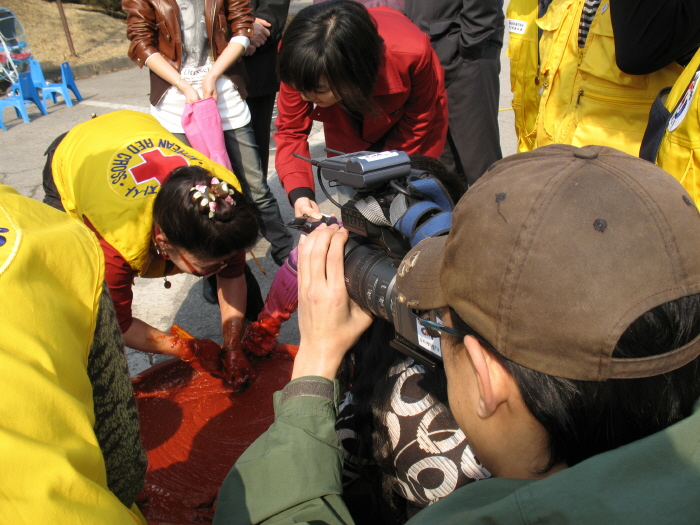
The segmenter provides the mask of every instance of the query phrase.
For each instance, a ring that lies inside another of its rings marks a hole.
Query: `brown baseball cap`
[[[397,273],[398,300],[419,311],[449,306],[503,356],[523,366],[549,375],[580,380],[647,377],[675,370],[700,355],[700,337],[681,348],[665,354],[639,359],[615,359],[611,356],[621,335],[638,317],[658,305],[700,292],[700,213],[682,185],[658,166],[613,149],[600,146],[575,147],[564,145],[551,145],[500,160],[470,189],[455,207],[450,235],[423,240],[406,255]]]

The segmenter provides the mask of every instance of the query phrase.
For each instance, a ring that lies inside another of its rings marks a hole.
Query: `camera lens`
[[[392,323],[394,318],[395,284],[397,269],[400,262],[389,256],[380,246],[373,244],[361,244],[357,242],[357,238],[349,238],[345,248],[345,281],[349,296],[364,309]]]

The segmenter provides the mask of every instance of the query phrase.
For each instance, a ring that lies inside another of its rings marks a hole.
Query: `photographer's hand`
[[[362,310],[348,295],[344,280],[344,246],[348,236],[348,231],[335,225],[330,226],[322,225],[308,236],[300,238],[298,271],[300,344],[291,379],[307,376],[318,376],[333,380],[345,354],[371,324],[372,318]]]

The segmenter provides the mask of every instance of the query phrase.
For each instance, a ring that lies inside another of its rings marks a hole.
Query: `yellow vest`
[[[690,194],[696,203],[700,204],[700,96],[696,93],[700,77],[698,70],[700,66],[700,49],[678,79],[668,96],[666,103],[666,107],[672,114],[658,151],[656,162],[659,166],[677,178]]]
[[[87,362],[95,327],[99,300],[104,278],[104,261],[98,242],[88,229],[66,215],[39,202],[22,196],[9,186],[0,186],[0,315],[3,324],[0,339],[0,484],[0,524],[46,524],[91,523],[103,525],[142,523],[108,490],[103,457],[93,429],[95,420],[91,385],[87,373]]]
[[[53,176],[65,210],[79,220],[88,219],[103,238],[121,254],[139,276],[163,276],[164,261],[158,259],[151,262],[150,249],[153,225],[152,214],[155,197],[161,185],[174,168],[187,165],[202,166],[218,178],[227,182],[240,191],[240,183],[230,171],[179,141],[150,115],[132,111],[119,111],[103,115],[74,127],[61,142],[55,153],[52,164]]]
[[[536,147],[557,142],[579,146],[599,144],[616,148],[638,157],[641,142],[648,120],[650,108],[657,94],[662,88],[673,84],[682,71],[681,65],[673,64],[660,71],[647,75],[628,75],[619,70],[616,64],[612,25],[608,0],[602,0],[591,26],[584,49],[578,49],[578,30],[585,0],[554,0],[543,17],[536,22],[543,31],[540,47],[542,91],[536,128]]]
[[[509,39],[507,55],[510,59],[510,72],[511,90],[513,94],[512,106],[514,111],[516,133],[518,142],[518,152],[526,152],[534,148],[536,118],[538,110],[540,81],[538,67],[538,27],[536,23],[538,11],[538,0],[511,0],[508,6],[506,16],[506,28],[509,33]]]

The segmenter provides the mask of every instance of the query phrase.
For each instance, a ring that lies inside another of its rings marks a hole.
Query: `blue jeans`
[[[255,206],[261,234],[270,242],[272,260],[280,266],[288,256],[293,246],[293,238],[284,224],[278,204],[267,183],[267,174],[262,172],[259,151],[254,136],[252,127],[250,123],[242,127],[224,131],[225,146],[234,172],[241,184],[244,193]],[[177,138],[189,145],[184,134],[176,134]]]

